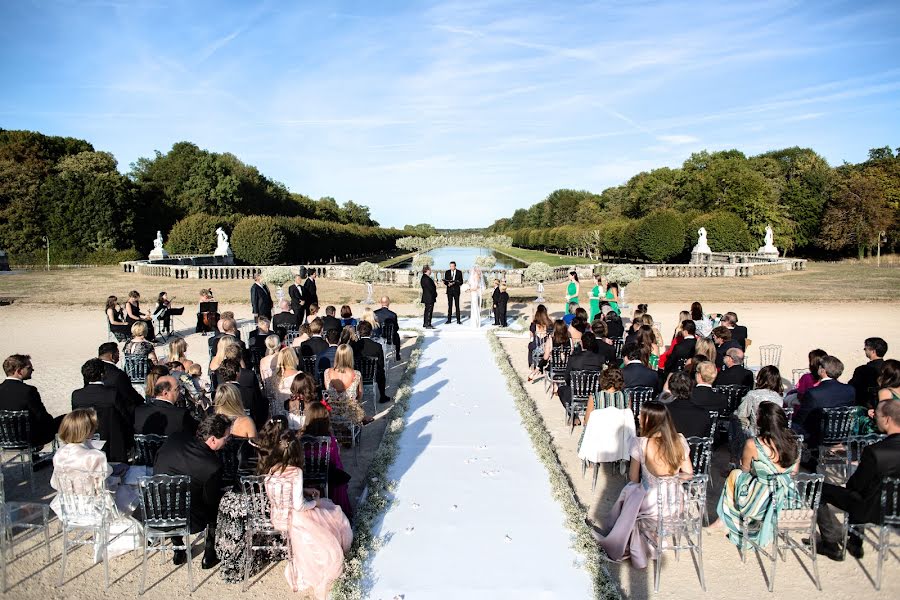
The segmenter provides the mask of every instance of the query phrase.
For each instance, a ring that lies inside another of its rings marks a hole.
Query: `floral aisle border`
[[[577,499],[574,488],[561,463],[553,444],[547,441],[553,439],[543,420],[536,404],[524,387],[518,374],[512,365],[508,355],[496,333],[491,330],[488,334],[489,344],[499,368],[506,379],[508,387],[537,456],[544,465],[549,475],[552,492],[555,499],[562,504],[567,526],[576,535],[572,547],[584,557],[584,565],[591,575],[593,580],[595,598],[602,600],[621,600],[620,591],[601,564],[599,557],[602,551],[597,544],[585,522],[586,509]]]
[[[372,554],[380,548],[382,539],[372,535],[373,524],[389,507],[393,499],[392,494],[397,482],[387,480],[388,470],[394,462],[399,449],[399,439],[406,425],[406,415],[412,390],[412,382],[421,356],[424,337],[420,334],[417,338],[394,398],[394,404],[387,416],[388,422],[381,441],[367,472],[368,482],[364,497],[356,508],[353,524],[354,538],[351,548],[345,557],[343,573],[333,587],[331,598],[335,600],[363,600],[362,581],[367,563]]]

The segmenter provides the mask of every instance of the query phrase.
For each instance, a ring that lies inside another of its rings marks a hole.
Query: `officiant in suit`
[[[314,304],[318,304],[317,287],[316,281],[317,275],[315,270],[309,271],[308,276],[303,286],[303,291],[307,306]]]
[[[460,302],[461,287],[463,282],[462,272],[458,270],[455,261],[450,263],[450,268],[445,272],[443,281],[447,291],[448,301],[447,324],[451,323],[453,315],[453,306],[456,305],[456,313],[457,323],[461,325]]]
[[[423,272],[420,283],[422,290],[422,295],[421,300],[425,306],[423,319],[424,323],[423,328],[434,328],[431,322],[432,320],[434,306],[437,298],[437,292],[436,285],[431,276],[431,269],[429,265],[424,265]]]
[[[252,313],[256,319],[263,317],[271,320],[272,314],[273,302],[272,297],[267,285],[263,283],[261,274],[257,273],[254,277],[254,283],[251,288],[250,292]]]
[[[296,323],[298,328],[305,320],[307,309],[309,304],[304,294],[303,275],[305,275],[304,269],[295,278],[295,284],[289,287],[289,296],[291,300],[291,307],[296,319]]]

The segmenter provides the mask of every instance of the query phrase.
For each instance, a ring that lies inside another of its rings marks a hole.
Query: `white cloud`
[[[679,134],[671,134],[669,135],[663,135],[657,136],[657,140],[666,144],[675,145],[693,144],[699,142],[699,138],[691,135]]]

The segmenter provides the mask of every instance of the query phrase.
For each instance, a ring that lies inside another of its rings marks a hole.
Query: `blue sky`
[[[0,127],[80,137],[115,155],[123,172],[136,159],[186,139],[213,151],[229,151],[295,191],[317,198],[325,195],[366,204],[383,226],[425,222],[448,227],[484,226],[563,187],[600,191],[645,169],[678,165],[694,151],[737,148],[749,154],[795,145],[813,147],[832,164],[863,161],[869,148],[900,143],[900,3],[892,2],[424,2],[248,2],[84,0],[5,1],[0,4],[4,33],[0,63]]]

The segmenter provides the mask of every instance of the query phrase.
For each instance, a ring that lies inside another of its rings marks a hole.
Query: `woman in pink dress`
[[[677,432],[667,407],[660,402],[651,401],[642,405],[640,413],[640,429],[643,435],[632,442],[629,480],[604,522],[601,534],[594,530],[595,537],[610,559],[617,562],[629,558],[635,568],[645,569],[653,555],[651,547],[644,536],[655,534],[647,529],[637,527],[637,521],[658,516],[657,493],[658,479],[679,474],[689,476],[693,474],[688,445],[683,436]]]
[[[294,433],[288,432],[282,434],[269,452],[260,459],[257,472],[266,475],[266,491],[271,505],[271,520],[274,527],[284,532],[289,537],[291,546],[291,559],[285,570],[286,578],[293,592],[309,592],[319,600],[328,600],[334,581],[341,575],[345,553],[350,549],[353,534],[348,520],[341,508],[328,499],[319,498],[319,490],[303,488],[303,473],[304,453],[302,443]]]
[[[342,508],[347,518],[352,518],[352,511],[348,491],[349,475],[344,471],[340,453],[340,446],[332,431],[328,409],[320,402],[310,402],[305,405],[305,424],[301,436],[315,436],[330,437],[329,456],[329,480],[328,493],[329,499]]]

